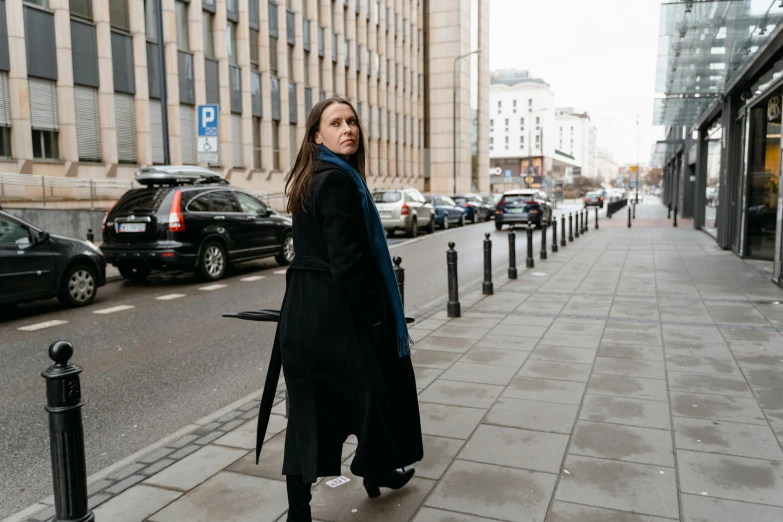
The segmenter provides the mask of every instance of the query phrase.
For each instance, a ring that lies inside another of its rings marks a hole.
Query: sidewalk
[[[416,466],[416,477],[400,492],[383,491],[380,498],[370,501],[348,467],[355,445],[346,442],[344,474],[352,480],[333,489],[322,481],[313,488],[313,518],[325,522],[358,521],[601,521],[650,522],[670,520],[723,522],[783,520],[783,308],[783,292],[730,252],[720,251],[711,238],[682,221],[673,229],[662,205],[642,204],[632,229],[627,229],[624,210],[599,225],[581,237],[529,270],[520,269],[518,281],[495,280],[495,295],[483,298],[478,291],[461,296],[463,317],[450,321],[442,310],[415,324],[413,357],[419,389],[426,458]],[[90,499],[97,521],[285,521],[286,493],[281,471],[285,421],[281,389],[259,466],[254,463],[255,418],[259,399],[254,399],[92,485]],[[30,520],[49,520],[54,510],[40,503]],[[520,244],[517,258],[524,264],[524,248]]]

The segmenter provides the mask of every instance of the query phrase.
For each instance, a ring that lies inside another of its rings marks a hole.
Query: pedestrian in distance
[[[289,506],[288,521],[311,521],[311,485],[320,477],[341,475],[342,445],[352,433],[359,440],[351,468],[352,473],[361,478],[369,498],[380,496],[380,488],[401,489],[412,477],[415,469],[408,467],[424,457],[416,385],[410,354],[411,342],[382,224],[365,179],[367,159],[365,137],[359,117],[349,101],[335,97],[316,103],[308,118],[305,136],[286,186],[289,212],[293,215],[294,259],[286,274],[286,289],[259,415],[256,456],[258,462],[273,402],[281,363],[290,402],[282,471],[286,477]]]

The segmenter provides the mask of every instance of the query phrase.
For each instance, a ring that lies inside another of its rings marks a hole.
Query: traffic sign
[[[219,163],[219,150],[218,146],[219,126],[219,105],[214,104],[208,105],[199,105],[197,108],[197,151],[199,163],[210,163],[215,164]]]
[[[635,173],[637,170],[637,166],[635,165],[631,166],[630,165],[630,170]]]

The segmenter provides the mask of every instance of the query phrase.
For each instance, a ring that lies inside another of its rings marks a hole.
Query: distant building
[[[596,164],[597,176],[603,179],[603,182],[608,183],[616,182],[620,168],[618,163],[613,158],[611,151],[608,149],[600,148],[598,150]]]
[[[589,115],[585,112],[576,112],[573,107],[556,108],[556,122],[557,132],[555,145],[558,151],[562,151],[572,156],[581,169],[581,176],[589,178],[595,178],[597,174],[597,129],[593,126]]]

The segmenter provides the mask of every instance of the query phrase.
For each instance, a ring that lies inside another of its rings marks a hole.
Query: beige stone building
[[[132,179],[137,167],[155,164],[196,164],[196,106],[219,103],[219,162],[208,166],[222,172],[231,183],[262,193],[281,193],[311,108],[320,99],[334,95],[345,96],[356,105],[370,139],[370,183],[372,187],[413,186],[426,191],[453,192],[453,158],[457,156],[457,191],[488,190],[488,0],[0,0],[0,172],[95,180]],[[3,187],[6,201],[20,195],[13,187]],[[455,127],[451,100],[456,90],[458,108]],[[482,53],[455,60],[479,46]],[[456,132],[458,145],[456,155],[452,143]]]

